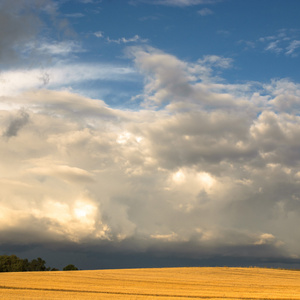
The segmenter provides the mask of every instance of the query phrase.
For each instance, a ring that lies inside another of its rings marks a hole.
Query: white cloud
[[[232,33],[230,31],[226,30],[218,30],[217,33],[218,34],[225,36],[228,36]]]
[[[93,80],[122,80],[130,80],[130,75],[134,74],[134,70],[127,67],[116,66],[103,64],[59,64],[53,67],[45,69],[34,69],[28,70],[24,69],[3,71],[0,75],[0,96],[5,96],[14,95],[26,90],[31,89],[44,87],[53,88],[67,88],[76,83],[81,83]],[[62,53],[60,49],[58,53]],[[57,50],[53,49],[51,50],[55,51]]]
[[[232,65],[233,60],[231,58],[227,58],[215,55],[205,55],[203,59],[199,59],[198,61],[203,64],[213,66],[222,68],[226,69],[231,67]]]
[[[197,12],[197,13],[201,15],[201,16],[205,16],[210,15],[214,13],[211,9],[205,8],[202,9]]]
[[[278,46],[280,42],[280,40],[275,40],[277,41],[270,42],[266,48],[265,49],[266,51],[270,51],[274,52],[278,54],[284,50]]]
[[[72,13],[70,14],[65,14],[66,17],[73,18],[81,18],[85,16],[83,13]]]
[[[107,37],[107,41],[110,43],[115,43],[119,44],[123,43],[125,44],[129,43],[138,42],[144,43],[148,41],[147,39],[142,39],[139,35],[135,35],[135,36],[131,38],[127,38],[123,37],[115,40],[113,39],[109,39],[111,38]]]
[[[103,1],[101,0],[78,0],[81,2],[85,4],[96,3],[100,3]]]
[[[66,56],[71,54],[74,53],[84,52],[84,50],[77,42],[71,41],[65,41],[57,43],[49,42],[43,43],[39,46],[37,47],[34,45],[29,45],[28,48],[43,53],[56,56],[57,55],[62,56]]]
[[[295,50],[299,48],[300,46],[300,40],[293,40],[290,44],[286,49],[287,50],[286,53],[288,55],[295,55]]]
[[[208,4],[212,4],[223,1],[221,0],[150,0],[152,1],[146,0],[138,0],[134,2],[143,2],[151,4],[155,4],[171,6],[177,6],[181,7],[188,6]]]
[[[102,31],[98,31],[93,34],[98,38],[100,38],[104,36],[103,32]]]
[[[260,37],[258,40],[259,43],[264,45],[264,50],[267,51],[273,52],[277,54],[279,54],[283,53],[288,56],[296,57],[298,54],[296,50],[300,47],[299,35],[297,31],[291,30],[282,29],[277,32],[277,34],[269,36],[264,37]],[[248,41],[248,43],[254,43],[255,46],[255,43],[253,42]]]

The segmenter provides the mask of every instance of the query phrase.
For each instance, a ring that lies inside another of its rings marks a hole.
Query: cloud
[[[202,8],[204,9],[198,10],[200,11],[196,12],[202,16],[205,16],[210,15],[214,13],[213,11],[207,8]]]
[[[123,43],[125,44],[135,42],[139,42],[144,43],[148,41],[147,39],[141,39],[139,35],[135,35],[135,36],[131,38],[127,38],[123,37],[116,40],[112,39],[111,40],[108,36],[107,38],[107,41],[110,43],[114,43],[119,44]]]
[[[223,36],[227,37],[231,35],[231,32],[226,30],[219,30],[218,29],[217,34],[223,35]]]
[[[270,42],[266,48],[265,49],[266,51],[270,51],[274,52],[278,54],[284,50],[278,46],[278,45],[280,41],[279,40],[275,40],[277,41]]]
[[[8,138],[15,136],[17,136],[18,133],[21,128],[27,124],[29,120],[29,116],[26,112],[21,110],[19,113],[19,116],[11,120],[10,121],[8,125],[6,130],[4,131],[3,136],[7,137]]]
[[[259,259],[290,260],[298,257],[300,236],[295,229],[299,222],[299,177],[300,119],[298,112],[300,89],[299,84],[288,80],[274,80],[267,84],[230,85],[214,75],[214,71],[231,67],[232,60],[217,56],[206,56],[195,62],[184,61],[172,55],[150,47],[135,47],[127,49],[145,82],[141,106],[133,110],[111,108],[103,101],[81,96],[73,92],[32,88],[22,93],[1,96],[0,125],[0,156],[6,158],[1,160],[0,195],[0,229],[1,245],[7,249],[16,245],[24,249],[33,249],[33,245],[48,249],[77,249],[81,253],[126,253],[140,255],[144,254],[177,257],[189,257],[194,262],[204,257],[235,258],[255,257]],[[70,82],[84,75],[73,70],[71,74],[78,74]],[[89,64],[85,70],[95,71]],[[91,250],[82,250],[85,246]]]
[[[37,47],[36,46],[31,44],[27,45],[27,49],[29,49],[29,51],[35,50],[35,51],[40,53],[41,54],[47,54],[53,56],[66,56],[75,53],[84,52],[84,51],[80,45],[76,42],[72,41],[65,41],[56,43],[52,42],[49,42],[41,43],[41,45]]]
[[[221,68],[226,69],[231,67],[233,60],[230,58],[225,58],[220,56],[214,55],[207,55],[201,60],[202,59],[197,60],[202,64],[204,64],[207,66],[212,66]]]
[[[295,54],[295,50],[299,48],[300,46],[300,40],[295,40],[291,41],[290,45],[286,48],[287,52],[286,50],[286,55],[294,55],[298,56]]]
[[[104,36],[102,31],[98,31],[93,34],[98,38],[100,38]]]
[[[103,1],[101,0],[80,0],[78,1],[85,4],[89,4],[100,3]]]
[[[49,88],[63,88],[67,89],[76,83],[83,83],[88,81],[99,80],[111,81],[122,80],[126,81],[131,80],[135,72],[132,68],[102,64],[65,64],[60,63],[46,69],[42,68],[38,68],[29,70],[25,69],[19,69],[3,71],[0,76],[0,86],[1,88],[0,95],[5,96],[14,95],[26,90],[29,89],[39,88],[47,86]],[[56,49],[55,47],[50,50],[56,52],[57,52],[64,56],[67,53],[68,49]]]
[[[73,18],[81,18],[85,16],[83,13],[73,13],[71,14],[65,14],[66,17]]]
[[[0,61],[3,62],[10,61],[17,58],[17,52],[16,48],[20,47],[26,42],[34,39],[36,35],[41,24],[41,21],[33,8],[44,2],[33,0],[18,0],[17,2],[13,3],[7,0],[3,0],[5,1],[1,1],[0,8],[0,27],[2,28],[0,34]]]
[[[37,40],[45,28],[45,22],[48,22],[54,25],[57,31],[66,35],[72,35],[72,31],[69,26],[66,20],[59,18],[58,7],[58,2],[54,2],[50,0],[18,0],[13,3],[7,0],[3,0],[0,4],[0,25],[2,29],[0,33],[0,60],[3,65],[7,65],[17,61],[27,62],[32,63],[37,61],[36,52],[36,46],[41,42]],[[49,43],[47,52],[51,46]],[[58,47],[62,46],[62,42],[61,45],[57,44]]]
[[[190,64],[179,60],[175,57],[162,52],[156,49],[149,47],[144,48],[134,47],[129,52],[133,56],[138,67],[143,73],[147,75],[146,79],[147,83],[145,87],[145,94],[148,104],[160,105],[164,103],[169,102],[172,98],[172,103],[179,102],[188,97],[192,101],[200,101],[202,105],[221,105],[219,97],[211,97],[208,100],[208,95],[205,87],[201,84],[201,80],[206,81],[212,76],[212,70],[211,66],[215,65],[215,66],[223,68],[229,68],[232,59],[223,58],[218,56],[207,56],[202,60],[198,60],[198,63],[194,64]],[[223,94],[224,98],[221,101],[224,106],[233,104],[231,96]]]
[[[263,45],[265,51],[276,53],[277,55],[281,54],[285,54],[286,56],[297,57],[298,55],[297,50],[300,46],[299,35],[298,31],[293,30],[282,29],[278,31],[277,30],[276,34],[263,37],[261,37],[256,41],[239,41],[249,46],[248,48],[254,48],[260,45]]]
[[[177,6],[181,7],[197,5],[210,4],[212,4],[223,1],[221,0],[156,0],[152,1],[144,0],[138,0],[134,2],[142,2],[152,4],[160,5],[173,6]]]
[[[136,35],[130,38],[126,38],[124,37],[116,39],[111,39],[110,37],[106,37],[107,42],[110,43],[122,44],[135,43],[139,42],[140,43],[145,43],[149,41],[147,39],[143,39],[138,35]],[[104,38],[105,36],[103,32],[102,31],[98,31],[93,34],[98,38]]]

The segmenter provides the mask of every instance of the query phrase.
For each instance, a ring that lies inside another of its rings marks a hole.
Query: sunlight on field
[[[300,272],[295,271],[253,268],[165,268],[163,269],[138,269],[116,270],[78,271],[6,273],[0,273],[0,299],[151,299],[155,298],[160,299],[249,299],[300,299]]]

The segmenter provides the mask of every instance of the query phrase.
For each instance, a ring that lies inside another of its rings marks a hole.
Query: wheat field
[[[37,272],[9,273],[0,273],[0,299],[126,299],[226,299],[230,300],[237,299],[300,299],[300,272],[296,271],[259,268],[178,268],[144,269],[109,270],[77,271]]]

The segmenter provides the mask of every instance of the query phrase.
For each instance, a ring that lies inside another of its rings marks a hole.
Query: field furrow
[[[36,272],[14,273],[0,273],[0,299],[118,299],[225,299],[229,300],[246,299],[256,299],[293,300],[300,299],[300,272],[285,270],[280,270],[253,268],[167,268],[163,269],[141,269],[119,270],[78,271],[62,272]]]

